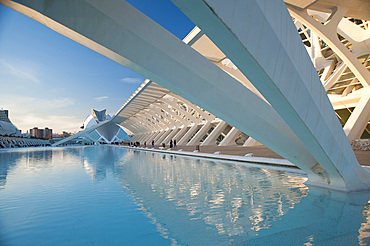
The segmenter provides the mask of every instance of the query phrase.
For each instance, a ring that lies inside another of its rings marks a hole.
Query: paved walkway
[[[264,146],[250,147],[234,146],[226,146],[222,147],[216,146],[200,146],[200,153],[210,153],[212,154],[216,152],[220,152],[220,154],[224,155],[243,156],[252,152],[254,157],[275,158],[279,159],[283,159],[282,157]],[[360,164],[364,166],[370,166],[370,151],[365,151],[355,150],[355,154]],[[196,150],[196,146],[177,146],[177,148],[173,148],[173,150],[177,150],[182,149],[183,151],[192,152]],[[161,146],[155,146],[155,149],[157,149]],[[170,148],[167,145],[165,149]],[[151,147],[150,145],[146,147]]]

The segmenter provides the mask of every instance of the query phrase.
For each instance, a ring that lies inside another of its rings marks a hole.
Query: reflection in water
[[[367,202],[363,211],[363,216],[361,226],[359,230],[359,236],[358,238],[360,245],[370,245],[370,203],[368,202]],[[360,208],[359,210],[361,210]]]
[[[9,170],[13,169],[19,161],[19,160],[21,157],[18,153],[12,152],[2,152],[4,153],[0,153],[1,154],[0,161],[0,189],[4,188],[4,187],[6,184],[6,180]]]
[[[319,243],[350,245],[356,244],[365,245],[370,243],[370,192],[354,193],[345,193],[311,187],[308,189],[303,183],[306,179],[300,176],[270,169],[250,168],[210,161],[122,149],[116,147],[101,146],[97,147],[73,148],[61,148],[49,150],[17,153],[0,153],[0,183],[0,188],[5,185],[5,177],[16,167],[16,163],[26,163],[28,171],[53,166],[54,159],[62,159],[64,163],[77,162],[95,183],[99,184],[112,174],[136,201],[140,208],[151,220],[163,237],[171,240],[173,244],[206,245],[244,244],[257,245],[311,245]]]
[[[6,183],[6,179],[9,171],[15,167],[19,163],[26,163],[26,166],[30,169],[40,168],[49,166],[51,162],[52,156],[52,151],[43,149],[36,150],[30,149],[22,149],[22,151],[16,151],[12,150],[8,151],[0,151],[0,189],[4,187]]]
[[[355,193],[346,193],[311,187],[309,192],[303,183],[306,179],[297,175],[290,175],[280,171],[223,164],[217,162],[130,150],[123,153],[119,149],[106,147],[98,149],[86,148],[81,153],[84,160],[84,166],[92,175],[93,180],[103,179],[107,170],[114,173],[122,184],[129,192],[165,238],[170,238],[174,244],[211,244],[246,243],[260,245],[278,244],[285,245],[314,244],[320,242],[368,245],[370,241],[370,215],[369,192]]]
[[[78,147],[70,148],[31,148],[13,149],[0,151],[0,189],[6,185],[6,180],[7,176],[11,170],[17,167],[21,167],[24,171],[36,171],[43,168],[51,168],[56,162],[58,163],[61,161],[68,163],[79,162],[81,153],[83,149]]]
[[[107,146],[100,146],[100,148],[93,148],[91,147],[83,148],[80,154],[83,161],[83,166],[85,170],[92,178],[93,182],[98,182],[106,179],[107,171],[114,172],[115,164],[122,156],[119,156],[119,153],[117,153],[117,149]]]
[[[243,236],[251,237],[257,235],[260,230],[268,228],[287,211],[295,206],[308,192],[307,187],[300,182],[303,178],[287,176],[280,172],[272,171],[267,169],[249,168],[233,165],[221,165],[215,162],[174,157],[165,156],[152,153],[130,152],[125,154],[141,161],[125,163],[117,174],[122,182],[140,201],[148,212],[152,213],[156,219],[162,221],[168,229],[173,228],[173,233],[184,228],[194,228],[193,223],[208,229],[201,232],[204,238],[220,237],[224,239]],[[289,185],[290,181],[297,185],[293,190]]]
[[[288,175],[283,172],[266,169],[248,168],[236,165],[224,165],[210,161],[198,160],[166,155],[128,151],[124,157],[125,161],[116,164],[115,171],[123,185],[130,191],[142,208],[153,220],[163,235],[171,238],[181,244],[213,244],[217,242],[221,244],[243,242],[255,243],[258,245],[275,244],[277,235],[281,245],[291,245],[308,244],[318,242],[333,242],[337,240],[343,243],[366,245],[370,242],[369,233],[369,192],[355,193],[345,193],[310,187],[310,194],[303,183],[305,179],[299,176]]]

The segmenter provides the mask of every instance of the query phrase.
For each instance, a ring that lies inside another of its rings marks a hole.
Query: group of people
[[[172,140],[171,138],[170,143],[170,148],[177,148],[177,144],[176,140]],[[152,146],[152,148],[154,148],[154,143],[155,143],[153,139],[151,144]],[[147,147],[147,144],[145,140],[144,145],[144,147]],[[164,148],[165,146],[164,142],[163,144],[162,144]]]
[[[154,148],[154,139],[152,142],[152,148]],[[147,144],[145,140],[144,145],[145,148]]]
[[[133,147],[140,147],[140,142],[130,142],[130,146]]]
[[[172,147],[177,148],[177,144],[176,140],[171,141],[173,140],[171,138],[170,143],[170,148],[174,148]]]

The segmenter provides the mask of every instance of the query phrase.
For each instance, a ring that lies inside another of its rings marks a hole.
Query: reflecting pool
[[[265,168],[249,167],[228,163],[132,150],[111,146],[86,146],[88,147],[67,148],[25,149],[0,151],[0,245],[247,245],[370,245],[370,192],[346,193],[304,186],[306,178],[293,173]]]

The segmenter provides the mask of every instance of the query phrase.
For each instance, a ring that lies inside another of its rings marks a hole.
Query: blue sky
[[[0,4],[0,108],[9,109],[10,118],[15,125],[24,132],[36,126],[40,128],[48,127],[57,132],[64,130],[72,132],[78,131],[84,120],[90,114],[91,108],[106,109],[112,116],[145,79],[141,76],[117,63],[57,33],[36,21]],[[128,0],[128,2],[181,39],[195,26],[192,22],[184,15],[168,0]]]

